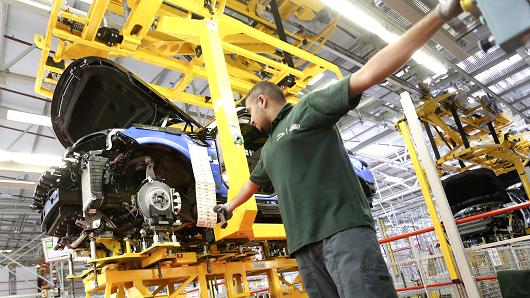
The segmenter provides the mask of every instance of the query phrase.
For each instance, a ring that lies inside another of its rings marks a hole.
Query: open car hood
[[[96,57],[87,57],[73,61],[65,70],[58,81],[53,97],[51,109],[51,118],[54,131],[63,146],[68,147],[80,138],[94,132],[114,128],[127,128],[135,124],[158,125],[168,116],[171,122],[201,127],[197,122],[137,77],[112,61],[107,59]]]

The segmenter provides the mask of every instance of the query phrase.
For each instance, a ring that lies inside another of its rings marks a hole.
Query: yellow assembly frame
[[[491,144],[491,132],[484,127],[489,122],[495,125],[496,131],[506,131],[512,123],[504,113],[498,114],[492,119],[485,116],[477,117],[476,111],[488,108],[478,104],[471,109],[460,107],[465,113],[458,119],[467,126],[463,128],[464,133],[468,136],[469,148],[465,148],[463,140],[459,132],[449,125],[449,119],[452,115],[446,104],[452,104],[452,99],[455,93],[446,93],[433,98],[428,94],[421,98],[423,102],[416,109],[419,120],[423,122],[438,128],[439,135],[433,138],[435,147],[449,141],[455,147],[435,161],[440,175],[445,175],[446,171],[461,172],[479,166],[491,169],[498,175],[515,170],[519,176],[526,194],[530,199],[530,183],[525,168],[529,161],[530,143],[526,135],[498,134],[499,144]],[[458,280],[458,271],[443,227],[438,216],[432,196],[430,186],[415,149],[414,144],[410,136],[410,129],[406,120],[402,118],[396,123],[396,128],[404,138],[405,144],[410,156],[412,164],[418,178],[419,185],[434,227],[449,274],[452,280]],[[467,161],[469,165],[459,168],[446,165],[448,161],[454,160]],[[484,144],[477,145],[478,141]]]
[[[101,23],[105,21],[105,15],[110,13],[123,16],[123,3],[119,0],[94,0],[86,17],[61,9],[63,0],[53,1],[46,36],[35,35],[35,43],[42,51],[35,87],[36,92],[50,98],[53,94],[53,87],[63,70],[61,63],[67,64],[68,60],[91,56],[112,58],[127,57],[182,73],[180,80],[171,88],[150,84],[158,92],[172,101],[213,109],[218,127],[222,151],[230,187],[228,196],[229,200],[234,197],[235,193],[248,179],[249,172],[235,107],[236,100],[233,91],[240,93],[240,99],[257,82],[261,80],[255,73],[258,68],[271,75],[270,82],[277,83],[289,75],[295,78],[297,84],[284,88],[287,100],[294,103],[298,101],[296,94],[306,87],[310,80],[326,71],[333,73],[338,77],[343,77],[337,66],[308,51],[316,52],[328,38],[336,24],[336,19],[331,21],[330,25],[317,36],[308,36],[287,32],[288,36],[295,41],[294,46],[271,35],[274,26],[254,13],[251,7],[260,4],[256,1],[249,1],[247,7],[236,1],[211,1],[211,11],[202,0],[129,0],[126,4],[130,10],[125,23],[120,31],[123,39],[122,43],[108,44],[98,41],[98,30]],[[285,240],[285,231],[282,224],[254,224],[257,211],[255,199],[253,198],[236,210],[226,229],[215,228],[216,240],[227,238],[244,238],[256,240]],[[286,19],[293,11],[300,18],[310,18],[312,9],[320,9],[323,5],[318,1],[283,0],[279,6],[280,15]],[[196,77],[208,81],[211,98],[184,92]],[[255,28],[223,13],[226,7],[263,22]],[[291,54],[296,64],[294,68],[282,63],[278,51]],[[81,25],[82,29],[78,32],[65,25],[64,19]],[[175,58],[175,56],[192,57],[188,62]],[[58,41],[54,54],[51,50],[54,38]]]
[[[530,134],[513,135],[507,132],[512,122],[505,113],[495,114],[487,109],[489,108],[481,104],[477,104],[471,108],[463,107],[452,99],[457,94],[453,92],[440,95],[433,98],[428,94],[420,99],[424,102],[415,109],[421,121],[439,129],[439,134],[433,137],[435,145],[439,147],[444,143],[450,143],[454,146],[435,162],[441,175],[445,172],[462,172],[478,165],[491,169],[498,175],[517,170],[519,174],[523,174],[520,168],[528,164],[530,151]],[[470,147],[465,149],[463,140],[457,129],[450,126],[453,117],[447,106],[454,103],[462,113],[459,117],[468,140]],[[446,163],[453,160],[468,161],[470,165],[463,167],[454,167]],[[499,140],[499,144],[493,144],[491,133],[487,127],[488,122],[493,126]],[[494,118],[483,115],[479,116],[477,112],[494,114]],[[527,179],[521,179],[527,190]]]
[[[455,146],[435,162],[441,175],[445,175],[445,172],[462,172],[478,166],[491,169],[498,175],[507,173],[515,170],[518,174],[526,194],[530,199],[530,181],[525,169],[530,160],[530,133],[514,134],[509,131],[512,122],[506,113],[495,113],[483,103],[476,104],[472,107],[464,107],[452,98],[457,94],[453,92],[440,95],[433,98],[429,93],[420,99],[424,102],[415,109],[421,121],[441,129],[440,134],[433,138],[435,146],[439,146],[444,142],[450,142]],[[448,124],[453,116],[447,106],[453,103],[462,113],[458,118],[464,126],[463,131],[466,135],[470,146],[465,148],[463,140],[459,132]],[[455,160],[465,161],[470,163],[463,167],[457,167],[446,164]],[[492,126],[499,142],[498,144],[493,142],[492,131],[486,128],[489,122]]]
[[[96,40],[96,32],[106,12],[123,16],[121,1],[95,0],[86,17],[81,17],[60,9],[63,1],[54,1],[51,11],[46,36],[35,35],[35,43],[42,51],[35,88],[36,92],[51,99],[53,92],[51,86],[57,83],[54,77],[45,74],[61,74],[62,69],[47,62],[51,53],[52,41],[54,37],[59,40],[55,52],[52,56],[55,63],[88,56],[113,57],[127,57],[176,71],[182,74],[180,81],[175,84],[175,88],[167,88],[152,84],[152,87],[171,100],[192,104],[212,109],[212,104],[206,97],[184,92],[193,78],[207,79],[208,75],[201,56],[196,54],[196,50],[199,45],[196,26],[188,26],[193,14],[206,18],[212,17],[208,9],[204,7],[204,1],[165,1],[181,9],[179,10],[163,4],[161,0],[151,1],[127,1],[131,10],[124,26],[120,32],[123,36],[123,42],[110,46]],[[228,60],[227,66],[229,73],[232,90],[244,94],[260,79],[255,73],[256,67],[260,68],[272,75],[271,81],[278,84],[285,75],[293,75],[296,79],[296,85],[285,90],[287,100],[297,103],[296,94],[305,87],[311,79],[327,70],[342,78],[337,66],[313,54],[326,42],[336,25],[337,19],[332,20],[329,26],[316,36],[306,36],[287,32],[289,37],[295,40],[294,44],[289,44],[271,35],[271,30],[258,30],[222,13],[225,6],[264,23],[270,28],[275,28],[272,24],[250,12],[251,10],[237,1],[211,1],[217,5],[213,10],[218,24],[224,51],[222,55],[238,57],[237,61]],[[277,54],[277,50],[289,53],[295,58],[296,67],[309,63],[301,70],[280,62],[282,57]],[[59,17],[85,25],[81,33],[73,32],[68,27],[57,21]],[[283,17],[288,17],[293,4],[291,1],[282,1],[279,8]],[[187,62],[172,57],[190,55],[192,60]],[[305,1],[304,6],[320,1]],[[294,11],[300,11],[301,6],[296,6]],[[186,31],[182,35],[176,31]],[[265,25],[255,26],[259,29]]]
[[[98,293],[103,293],[104,297],[155,297],[162,298],[187,297],[187,291],[192,283],[198,284],[192,291],[198,291],[200,298],[207,298],[217,285],[225,284],[228,297],[247,297],[251,296],[248,277],[252,276],[263,277],[268,286],[265,290],[273,297],[303,298],[307,297],[299,274],[290,282],[284,280],[283,273],[297,273],[296,260],[282,257],[261,261],[252,261],[252,254],[239,253],[213,252],[206,255],[199,255],[193,252],[179,252],[180,246],[174,243],[164,243],[154,245],[139,253],[133,253],[128,245],[126,253],[116,256],[92,260],[88,262],[96,267],[96,275],[92,269],[85,271],[78,276],[68,276],[67,278],[82,278],[87,298]]]

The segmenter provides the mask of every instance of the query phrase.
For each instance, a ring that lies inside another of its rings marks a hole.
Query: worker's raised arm
[[[382,81],[386,78],[391,75],[410,59],[414,52],[420,48],[426,42],[440,29],[445,22],[455,17],[463,11],[460,7],[459,0],[441,0],[437,7],[393,42],[388,45],[371,58],[361,69],[350,76],[350,94],[360,94],[372,86]]]

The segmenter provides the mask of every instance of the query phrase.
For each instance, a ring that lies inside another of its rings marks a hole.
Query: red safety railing
[[[455,220],[455,222],[457,225],[479,220],[485,218],[496,216],[502,214],[508,213],[525,208],[530,208],[530,202],[527,202],[519,204],[487,212],[471,216]],[[426,228],[410,232],[395,236],[388,237],[377,241],[382,244],[418,235],[434,231],[434,227],[432,226]],[[454,283],[451,281],[446,281],[448,282],[443,282],[425,285],[411,286],[413,287],[397,288],[396,291],[399,292],[417,290],[425,288],[430,288],[446,286],[452,285]],[[476,277],[476,281],[483,281],[497,279],[496,275],[491,275],[487,276]]]
[[[421,285],[417,286],[402,288],[397,288],[396,291],[398,292],[416,290],[422,289],[426,287],[427,288],[431,288],[445,286],[451,285],[453,284],[452,280],[447,282],[443,282],[431,284],[429,284],[425,286]],[[492,276],[488,276],[476,277],[476,281],[483,281],[488,280],[497,279],[497,275],[490,275]]]
[[[507,213],[525,208],[530,207],[530,202],[526,202],[520,204],[483,213],[463,218],[455,220],[456,225],[474,221],[485,218]],[[413,236],[430,232],[434,231],[434,227],[430,227],[411,232],[399,235],[386,238],[379,240],[379,244],[382,244],[406,238]]]

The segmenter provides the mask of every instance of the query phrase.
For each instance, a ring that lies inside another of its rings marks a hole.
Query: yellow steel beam
[[[117,288],[116,297],[117,298],[125,298],[125,291],[124,284],[122,283],[120,283]]]
[[[56,27],[58,15],[62,4],[62,1],[57,0],[52,3],[51,7],[50,16],[48,20],[47,28],[45,36],[39,35],[35,35],[34,42],[37,47],[42,50],[37,72],[34,89],[36,93],[41,94],[49,98],[53,97],[53,92],[46,88],[42,87],[42,81],[44,77],[44,69],[51,49],[52,37],[51,31]]]
[[[197,275],[192,275],[177,288],[169,297],[170,298],[174,298],[179,297],[187,286],[197,278]]]
[[[189,71],[185,62],[178,60],[160,56],[154,56],[153,53],[148,52],[141,50],[137,50],[134,55],[136,59],[152,64],[157,65],[168,68],[174,70],[178,72],[185,72]],[[252,87],[253,83],[244,81],[244,80],[233,78],[231,81],[232,88],[236,91],[248,92]],[[191,71],[194,75],[203,79],[207,79],[207,74],[206,70],[202,67],[197,66],[193,66]]]
[[[322,66],[335,73],[340,79],[342,76],[337,66],[323,59],[282,41],[263,32],[243,24],[239,21],[229,16],[223,15],[219,15],[219,26],[224,33],[224,31],[234,33],[239,32],[254,38],[258,41],[274,46],[279,49],[289,52],[295,56]],[[191,1],[181,1],[177,2],[173,0],[168,1],[187,10],[192,11],[205,17],[209,16],[208,10],[203,7],[199,3]]]
[[[105,57],[114,56],[129,56],[135,52],[125,49],[117,48],[116,46],[110,47],[105,44],[88,40],[73,34],[68,31],[55,27],[52,31],[53,36],[57,37],[61,39],[71,41],[80,45],[87,48],[83,54],[88,55],[100,52],[101,53],[112,53],[112,55],[105,55]],[[76,59],[80,57],[68,56],[68,51],[65,51],[64,56],[65,59]]]
[[[226,0],[222,0],[216,1],[217,0],[213,1],[218,3],[216,3],[217,9],[217,10],[219,13],[223,13],[226,6],[226,2],[227,2]]]
[[[200,293],[200,298],[208,298],[208,293],[207,291],[208,287],[206,278],[207,270],[206,266],[202,266],[198,268],[198,280]]]
[[[226,43],[228,42],[223,42],[223,48],[229,52],[247,57],[255,61],[272,66],[280,70],[285,70],[289,73],[297,77],[303,78],[307,75],[302,71],[292,68],[285,64],[276,61],[272,61],[264,56],[257,54],[245,49],[232,44]]]
[[[82,38],[91,41],[93,41],[96,36],[98,30],[105,13],[110,0],[95,0],[90,7],[87,18],[89,19],[88,25],[83,28]],[[56,2],[62,2],[61,0]]]
[[[143,269],[157,262],[164,260],[169,257],[168,250],[167,248],[159,248],[159,249],[152,253],[146,258],[142,260],[141,264]]]
[[[192,12],[205,18],[209,18],[212,16],[211,15],[208,9],[204,6],[204,2],[202,1],[186,0],[165,0],[169,3],[170,3],[187,11]],[[216,15],[218,16],[221,14],[217,13]]]
[[[195,44],[199,44],[199,36],[195,30],[190,30],[190,27],[194,26],[196,27],[201,20],[191,20],[187,18],[183,17],[175,16],[162,16],[157,20],[156,30],[163,33]]]
[[[197,262],[196,252],[170,252],[168,248],[162,248],[162,247],[149,254],[149,256],[142,260],[141,264],[144,268],[161,261],[169,259],[173,259],[176,264],[193,264]]]
[[[437,238],[439,242],[443,257],[449,273],[451,280],[459,280],[458,272],[452,254],[450,245],[446,239],[445,232],[441,223],[440,222],[433,200],[431,196],[430,186],[427,179],[416,152],[414,145],[410,136],[410,131],[406,121],[400,121],[398,124],[399,131],[403,137],[414,169],[418,178],[419,185],[425,200],[426,205],[434,227]]]
[[[276,269],[271,269],[267,271],[267,278],[269,285],[269,292],[271,296],[271,297],[276,298],[282,297],[281,286],[280,280],[278,274],[278,270]]]
[[[431,124],[431,125],[435,125],[441,128],[450,138],[452,140],[456,143],[457,147],[462,145],[463,143],[461,139],[459,133],[454,130],[445,122],[441,119],[439,115],[438,115],[434,113],[427,116],[425,116],[425,120]],[[422,118],[424,117],[419,117]]]
[[[245,270],[248,272],[259,270],[271,269],[273,268],[282,269],[296,269],[297,267],[297,263],[295,259],[285,258],[277,258],[277,259],[265,261],[260,261],[246,262],[245,265]]]
[[[496,151],[494,151],[489,153],[490,155],[507,160],[513,163],[517,172],[519,176],[524,189],[526,193],[528,198],[530,198],[530,183],[529,179],[525,170],[525,168],[520,158],[512,153]]]
[[[126,35],[124,44],[111,47],[88,38],[95,32],[93,26],[100,23],[101,9],[107,7],[112,13],[116,13],[114,6],[121,3],[113,0],[111,5],[105,1],[98,1],[93,4],[88,18],[82,18],[83,23],[91,24],[85,27],[85,33],[83,37],[78,36],[56,24],[56,17],[60,10],[60,6],[54,6],[51,13],[49,29],[42,41],[37,43],[43,50],[36,89],[41,94],[51,98],[52,91],[41,86],[43,75],[46,70],[60,74],[62,70],[45,67],[51,43],[47,44],[53,35],[64,41],[60,43],[63,48],[59,49],[59,55],[54,59],[74,59],[89,55],[113,57],[124,57],[128,56],[143,61],[180,72],[186,72],[195,77],[206,78],[206,70],[200,66],[195,66],[190,69],[188,63],[168,56],[164,56],[148,50],[131,46]],[[321,70],[317,73],[313,72],[313,76],[331,67],[331,71],[340,74],[335,66],[300,49],[285,43],[267,42],[257,39],[267,36],[273,41],[279,41],[238,21],[234,20],[221,35],[228,37],[226,42],[231,50],[235,49],[258,60],[265,65],[274,65],[275,69],[290,69],[289,73],[294,74],[297,78],[296,88],[286,89],[295,94],[309,81],[307,72],[291,68],[268,58],[264,58],[251,50],[261,48],[270,53],[272,49],[277,48],[291,52],[295,57],[310,58],[312,63],[320,66]],[[178,18],[183,13],[164,4],[159,10],[160,16],[157,24],[158,30],[145,35],[149,23],[157,5],[150,5],[148,13],[141,13],[142,3],[151,3],[147,1],[130,1],[129,6],[133,8],[128,22],[122,31],[139,41],[142,36],[144,40],[151,40],[146,44],[156,42],[153,38],[159,31],[169,35],[174,30],[174,35],[185,38],[188,42],[194,40],[195,33],[188,34],[186,23],[196,21],[188,19]],[[242,77],[232,77],[231,83],[234,90],[245,93],[258,80],[254,74],[247,73]],[[174,1],[176,5],[199,14],[209,15],[202,2],[192,1]],[[219,15],[219,19],[227,19],[230,24],[231,17],[224,15]],[[229,72],[234,73],[243,69],[229,68]],[[256,44],[249,44],[250,40],[255,40]],[[135,29],[133,24],[142,24]],[[307,82],[300,86],[300,80]],[[251,34],[247,34],[247,30],[251,30]],[[223,2],[218,2],[218,8]],[[132,19],[140,20],[134,23]],[[72,15],[65,13],[65,16]],[[242,40],[244,44],[239,44]],[[46,46],[41,46],[42,42]]]
[[[177,100],[180,96],[188,86],[193,80],[194,79],[192,75],[190,74],[184,74],[184,78],[183,76],[180,81],[177,83],[173,89],[173,91],[171,94],[171,98],[176,98]],[[196,62],[199,61],[197,60],[199,59],[192,60]],[[191,63],[195,64],[196,63],[190,62]]]
[[[219,34],[218,21],[214,18],[202,20],[198,28],[206,69],[208,73],[208,81],[214,107],[215,118],[218,124],[220,142],[223,149],[223,156],[230,186],[229,190],[228,199],[232,199],[240,188],[245,184],[249,176],[249,172],[242,137],[236,112],[229,78],[223,53],[222,44]],[[218,240],[229,237],[253,239],[252,228],[257,211],[255,199],[251,198],[236,210],[226,229],[221,230],[218,225],[215,230],[215,235]]]
[[[130,289],[135,289],[137,292],[141,294],[141,296],[133,295],[135,296],[127,295],[130,297],[154,297],[154,296],[151,292],[144,284],[142,280],[134,280],[133,283],[133,288]]]
[[[125,251],[126,254],[132,253],[132,245],[131,240],[126,238],[124,241],[125,243],[126,248]]]
[[[281,240],[286,239],[285,230],[283,224],[260,224],[256,223],[252,226],[253,232],[253,239],[258,240]]]
[[[220,19],[225,20],[229,25],[222,28],[223,32],[242,33],[251,37],[258,42],[264,42],[272,47],[287,48],[295,55],[304,58],[309,58],[318,65],[321,65],[319,72],[313,71],[309,73],[313,77],[325,71],[325,67],[337,74],[340,79],[341,75],[336,66],[324,60],[279,40],[255,29],[243,25],[238,21],[232,22],[231,18],[226,16],[221,16]],[[285,71],[282,75],[291,74],[303,80],[308,78],[308,72],[298,70],[260,55],[231,43],[224,41],[222,46],[226,51],[243,56],[266,65],[272,66],[277,69]],[[190,26],[193,27],[192,22],[197,22],[197,20],[189,20],[178,17],[163,17],[158,24],[157,31],[181,38],[188,38],[192,41],[196,40],[193,30],[187,30]],[[248,91],[252,85],[251,84],[242,91]],[[234,73],[235,69],[230,69],[230,73]],[[267,40],[261,39],[266,37]],[[248,34],[250,32],[253,34]]]
[[[156,15],[159,9],[162,4],[162,0],[151,0],[147,1],[137,1],[133,7],[122,29],[123,41],[121,45],[124,49],[132,50],[136,49],[141,43],[143,38],[150,30]]]
[[[96,243],[98,243],[102,244],[111,252],[113,256],[117,256],[120,254],[121,250],[121,243],[118,241],[112,238],[108,238],[102,237],[96,239]]]
[[[167,288],[167,284],[165,283],[164,283],[160,285],[157,285],[157,287],[152,293],[155,297],[159,297],[158,293],[159,293],[165,289]]]
[[[342,78],[342,74],[337,66],[323,59],[294,46],[280,40],[263,32],[251,27],[245,26],[239,21],[228,16],[221,16],[219,19],[219,25],[222,30],[228,30],[231,32],[240,32],[256,39],[257,40],[276,47],[281,50],[312,63],[322,66],[335,74],[338,78]]]
[[[391,242],[387,242],[387,247],[390,257],[392,267],[394,271],[395,276],[397,277],[401,274],[398,267],[392,247]],[[382,232],[383,232],[383,237],[386,238],[388,237],[387,229],[383,218],[379,218],[378,222]]]
[[[104,296],[105,298],[109,297],[110,298],[112,294],[112,287],[113,287],[112,283],[108,283],[108,285],[107,283],[105,287]]]
[[[236,0],[227,0],[228,6],[232,9],[246,16],[256,20],[261,23],[264,24],[270,28],[275,28],[275,24],[255,14],[256,7],[257,1],[248,1],[247,5],[244,4]],[[305,39],[303,36],[295,34],[289,31],[285,31],[287,36],[301,42]]]
[[[160,56],[153,55],[153,53],[139,49],[134,54],[135,58],[138,60],[168,68],[178,72],[187,72],[191,71],[192,75],[205,79],[207,76],[205,69],[203,67],[193,66],[189,70],[189,65],[185,62],[178,60]],[[131,51],[108,46],[101,43],[98,43],[85,40],[66,31],[57,28],[53,30],[53,34],[59,38],[72,41],[83,46],[86,52],[79,54],[79,56],[97,55],[93,53],[111,51],[117,56],[128,56],[133,54]],[[247,92],[253,85],[253,84],[240,79],[234,79],[232,82],[232,86],[235,90]],[[35,92],[51,98],[53,94],[50,90],[46,91],[41,89],[39,85]],[[195,100],[199,99],[186,94],[184,100]],[[53,69],[47,66],[46,69],[51,69],[59,73],[63,71],[59,69]],[[196,103],[192,102],[190,103],[203,106],[198,100]],[[158,86],[157,89],[164,90],[163,87]],[[80,58],[78,57],[67,57],[71,59]],[[211,104],[205,106],[211,108]],[[164,95],[171,94],[164,92]]]

